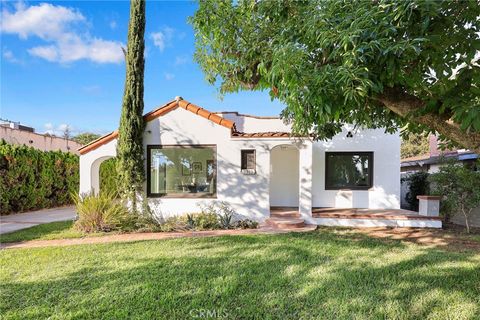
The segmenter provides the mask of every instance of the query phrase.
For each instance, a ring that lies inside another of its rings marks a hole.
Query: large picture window
[[[373,152],[326,152],[326,161],[325,186],[327,190],[349,189],[358,190],[365,190],[371,188],[373,185]]]
[[[147,146],[148,155],[147,162],[148,169],[147,178],[147,195],[151,197],[159,196],[184,197],[214,197],[216,194],[216,146],[211,146],[196,145],[194,146]]]

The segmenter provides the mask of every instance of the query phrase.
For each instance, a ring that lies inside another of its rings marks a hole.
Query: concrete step
[[[304,219],[299,218],[281,217],[282,218],[276,217],[271,217],[265,220],[266,225],[277,228],[301,228],[305,227],[305,224]]]
[[[298,211],[271,211],[270,216],[272,218],[300,218],[301,216]]]

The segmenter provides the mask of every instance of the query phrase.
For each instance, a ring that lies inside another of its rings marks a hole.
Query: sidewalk
[[[8,233],[31,227],[36,225],[59,221],[63,221],[72,220],[76,217],[75,206],[66,206],[64,207],[54,208],[50,209],[46,209],[4,216],[0,216],[0,234]]]

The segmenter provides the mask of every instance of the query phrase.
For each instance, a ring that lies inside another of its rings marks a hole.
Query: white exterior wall
[[[376,209],[385,208],[400,208],[400,139],[399,134],[385,134],[383,129],[363,129],[352,130],[353,134],[353,138],[347,138],[346,136],[349,130],[348,126],[342,132],[326,142],[318,142],[314,143],[313,152],[313,187],[312,191],[313,197],[313,207],[366,208]],[[325,151],[337,152],[344,151],[364,151],[373,152],[373,168],[374,172],[373,183],[373,188],[366,190],[325,190]]]
[[[80,182],[79,193],[84,194],[92,192],[98,193],[99,189],[99,172],[100,166],[102,162],[108,159],[116,156],[116,150],[117,140],[115,139],[101,146],[100,147],[80,156]]]
[[[291,128],[290,126],[285,124],[280,118],[272,117],[260,117],[246,116],[240,115],[235,112],[227,112],[223,113],[217,113],[224,118],[235,122],[236,129],[241,132],[251,133],[258,132],[290,132]]]
[[[216,145],[217,151],[217,198],[149,198],[149,204],[154,211],[166,217],[177,214],[199,211],[199,204],[214,201],[226,201],[233,207],[238,214],[261,221],[268,217],[270,213],[269,185],[270,167],[270,150],[275,146],[285,144],[295,144],[296,142],[289,139],[249,139],[231,138],[230,130],[181,108],[177,109],[148,123],[144,139],[145,151],[147,145],[176,145],[180,144],[191,145]],[[247,175],[241,173],[241,149],[256,149],[256,175]]]
[[[342,207],[349,206],[361,208],[399,208],[400,186],[400,139],[398,134],[387,135],[381,130],[358,130],[352,138],[346,138],[347,130],[327,142],[313,142],[307,139],[271,138],[232,138],[230,130],[181,108],[177,109],[147,123],[144,138],[145,151],[147,145],[217,145],[217,195],[216,199],[206,198],[149,198],[148,203],[156,213],[165,217],[173,215],[199,211],[199,204],[214,201],[227,201],[237,213],[249,218],[261,221],[270,216],[270,187],[271,149],[283,145],[294,145],[298,153],[298,164],[292,163],[291,169],[297,172],[286,174],[297,179],[297,185],[288,186],[292,190],[298,190],[298,197],[292,197],[288,203],[299,207],[300,213],[307,223],[312,223],[311,207]],[[374,187],[367,191],[325,191],[325,151],[374,151]],[[91,188],[98,189],[98,168],[102,161],[115,155],[116,141],[112,141],[81,156],[81,175],[80,192],[88,192]],[[278,119],[244,118],[243,125],[244,132],[287,131],[287,127]],[[241,172],[241,149],[256,149],[256,175],[246,175]],[[288,190],[281,191],[278,186],[274,186],[274,193],[288,192]],[[242,131],[238,124],[239,120],[235,119],[237,130]],[[287,198],[287,194],[274,194]],[[285,159],[280,165],[285,168]],[[299,199],[295,205],[292,199]]]

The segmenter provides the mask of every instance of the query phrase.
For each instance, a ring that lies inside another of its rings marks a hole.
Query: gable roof
[[[151,121],[179,107],[189,111],[195,114],[227,128],[234,132],[236,131],[234,122],[209,111],[182,99],[176,99],[165,104],[158,108],[147,113],[143,117],[146,123],[147,122]],[[96,149],[101,146],[117,138],[118,136],[118,130],[116,130],[95,140],[80,148],[78,150],[80,154],[84,154]]]

